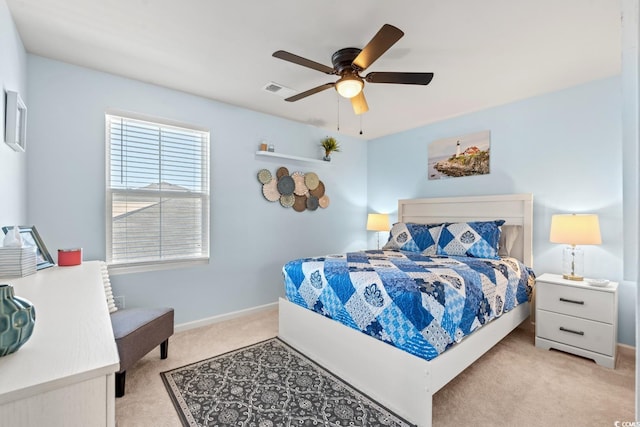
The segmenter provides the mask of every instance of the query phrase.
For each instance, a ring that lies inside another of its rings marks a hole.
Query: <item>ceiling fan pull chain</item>
[[[362,124],[362,120],[363,114],[361,114],[359,115],[360,121],[360,130],[359,134],[362,135],[363,135]]]
[[[340,123],[339,125],[340,119],[340,105],[339,107],[340,100],[340,96],[336,95],[337,103],[337,131],[341,130],[340,129]]]

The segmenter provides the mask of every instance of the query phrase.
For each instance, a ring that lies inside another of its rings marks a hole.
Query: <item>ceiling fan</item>
[[[359,115],[368,111],[368,106],[363,92],[364,82],[373,83],[383,83],[425,85],[431,83],[434,73],[393,72],[370,72],[365,77],[359,74],[369,67],[405,34],[395,26],[385,24],[363,49],[353,48],[346,48],[336,51],[331,57],[333,68],[282,50],[274,52],[272,56],[287,61],[300,65],[331,75],[339,75],[340,79],[338,81],[321,85],[285,99],[285,101],[294,102],[334,86],[338,93],[345,98],[350,98],[355,114]]]

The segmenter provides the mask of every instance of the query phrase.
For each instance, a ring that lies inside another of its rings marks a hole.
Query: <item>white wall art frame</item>
[[[6,97],[5,122],[5,143],[11,147],[15,151],[24,152],[26,149],[26,134],[27,108],[20,96],[17,92],[6,90]]]

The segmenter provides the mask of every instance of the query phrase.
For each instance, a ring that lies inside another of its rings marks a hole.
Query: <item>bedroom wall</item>
[[[635,344],[635,290],[633,282],[623,282],[624,235],[623,230],[623,148],[621,130],[621,82],[619,77],[612,77],[553,93],[477,112],[401,133],[370,141],[368,147],[368,202],[370,211],[397,213],[397,200],[406,198],[518,193],[534,193],[534,268],[537,274],[561,272],[562,246],[548,242],[551,215],[555,213],[590,212],[599,214],[603,245],[585,247],[585,275],[620,281],[619,342],[631,345]],[[481,130],[491,130],[491,172],[487,175],[440,180],[427,180],[427,147],[430,142],[442,138],[468,134]]]
[[[4,143],[5,90],[18,91],[28,108],[29,100],[27,96],[27,56],[5,1],[0,0],[0,86],[2,90],[0,94],[0,226],[21,224],[25,222],[27,217],[27,202],[26,193],[27,171],[27,153],[14,151]]]
[[[115,294],[125,296],[126,307],[164,305],[175,307],[178,324],[275,302],[283,292],[281,267],[287,261],[294,258],[363,248],[366,231],[366,142],[338,135],[343,150],[333,155],[332,163],[315,164],[257,157],[255,153],[262,138],[274,144],[277,152],[320,159],[321,153],[318,143],[327,134],[324,130],[160,87],[35,56],[28,55],[30,106],[29,207],[29,222],[36,224],[54,258],[58,248],[83,247],[85,260],[105,258],[105,138],[104,115],[106,109],[115,108],[207,127],[211,133],[211,260],[208,265],[170,270],[112,276]],[[291,171],[316,172],[325,184],[331,203],[328,209],[299,213],[263,199],[256,172],[265,167],[274,174],[279,166],[286,166]],[[285,102],[275,96],[273,102]]]

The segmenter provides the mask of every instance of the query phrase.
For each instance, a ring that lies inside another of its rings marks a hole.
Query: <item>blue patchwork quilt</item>
[[[376,250],[293,260],[283,267],[286,296],[291,302],[312,310],[424,359],[431,360],[443,352],[449,347],[496,317],[529,300],[535,278],[533,271],[514,258],[488,259],[465,257],[431,257],[412,252],[393,250]]]

